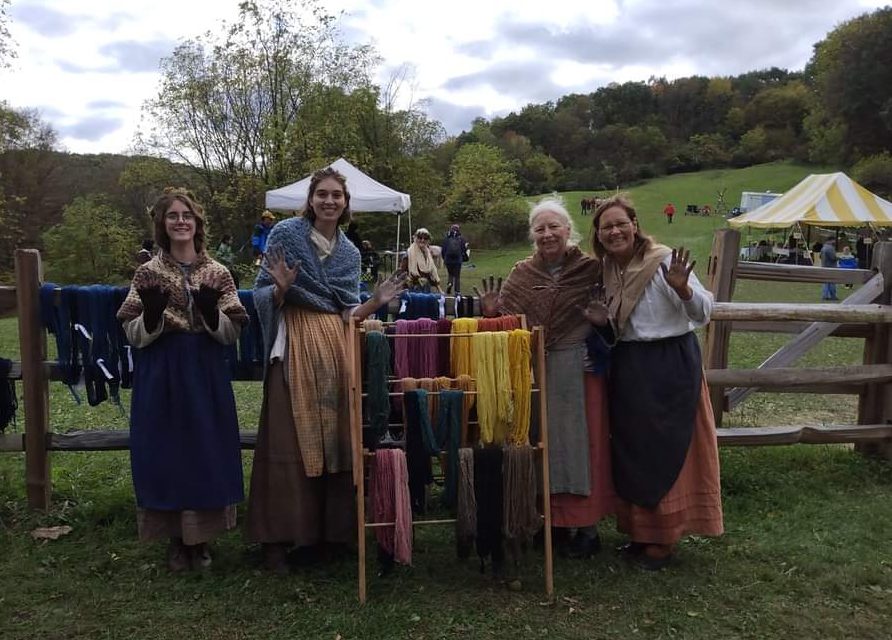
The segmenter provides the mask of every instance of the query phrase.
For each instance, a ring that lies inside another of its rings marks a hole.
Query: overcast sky
[[[652,76],[729,75],[774,66],[800,71],[812,54],[812,46],[841,22],[888,3],[872,0],[560,0],[322,0],[329,13],[346,12],[341,22],[344,37],[355,43],[374,43],[383,61],[378,73],[381,82],[402,65],[411,63],[415,77],[402,99],[428,100],[427,112],[454,135],[469,127],[473,117],[491,117],[573,93],[588,93],[611,82],[642,81]],[[17,107],[36,107],[59,132],[65,149],[81,153],[127,151],[140,118],[140,105],[157,90],[159,59],[170,54],[177,43],[212,29],[237,14],[237,0],[12,0],[10,29],[19,53],[10,70],[0,71],[0,97]]]

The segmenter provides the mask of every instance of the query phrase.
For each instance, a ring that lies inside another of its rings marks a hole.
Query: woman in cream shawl
[[[617,525],[631,540],[622,550],[645,569],[658,570],[670,563],[677,543],[686,534],[721,535],[723,528],[717,444],[713,414],[703,373],[699,345],[694,330],[708,322],[714,298],[697,280],[688,251],[659,245],[641,231],[634,206],[624,194],[603,201],[593,216],[593,251],[602,258],[604,287],[618,340],[611,354],[608,388],[613,476],[617,497]]]
[[[408,247],[406,260],[400,268],[408,273],[408,286],[413,289],[432,290],[439,291],[440,278],[430,245],[431,236],[427,228],[420,228],[415,232],[413,243]]]

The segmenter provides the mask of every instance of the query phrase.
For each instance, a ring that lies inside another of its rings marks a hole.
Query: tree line
[[[126,229],[115,241],[136,244],[149,227],[144,210],[160,189],[172,183],[193,189],[207,206],[212,233],[229,233],[244,241],[263,206],[264,191],[289,183],[342,155],[381,182],[412,195],[414,216],[435,229],[449,221],[469,222],[480,247],[488,236],[503,242],[524,238],[524,197],[551,191],[613,189],[664,174],[748,165],[786,158],[850,168],[871,188],[889,195],[892,184],[892,8],[879,9],[839,25],[814,47],[813,57],[802,71],[768,68],[730,77],[656,78],[607,86],[542,104],[530,104],[503,117],[476,119],[468,131],[453,137],[426,114],[424,101],[397,108],[413,80],[409,67],[400,68],[382,85],[371,79],[380,62],[374,47],[346,43],[336,21],[317,0],[246,0],[235,21],[181,43],[162,63],[157,96],[144,105],[143,122],[135,143],[140,155],[75,162],[91,179],[63,188],[73,157],[58,152],[57,134],[32,110],[18,110],[0,102],[0,272],[9,269],[13,246],[67,237],[65,228],[45,237],[49,225],[78,223],[91,210],[113,209]],[[359,220],[365,236],[381,241],[391,233],[380,220]],[[14,53],[0,19],[0,63]],[[63,196],[48,202],[47,190],[55,184]],[[63,207],[77,207],[63,218]]]

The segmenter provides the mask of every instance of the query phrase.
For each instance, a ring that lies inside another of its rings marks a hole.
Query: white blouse
[[[713,295],[701,284],[695,273],[691,272],[688,283],[693,293],[691,300],[685,301],[668,285],[661,269],[658,268],[629,317],[623,332],[619,339],[623,341],[651,341],[683,335],[695,329],[703,326],[708,322],[714,303]],[[662,262],[668,268],[671,261],[671,253]]]

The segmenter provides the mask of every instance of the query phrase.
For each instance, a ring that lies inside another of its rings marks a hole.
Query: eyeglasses
[[[608,233],[614,229],[622,231],[630,227],[633,223],[630,221],[626,221],[624,222],[616,223],[612,225],[607,225],[601,226],[598,230],[599,233]]]
[[[188,211],[180,213],[174,212],[167,212],[165,215],[165,220],[172,223],[179,221],[187,222],[191,222],[195,220],[195,214]]]

